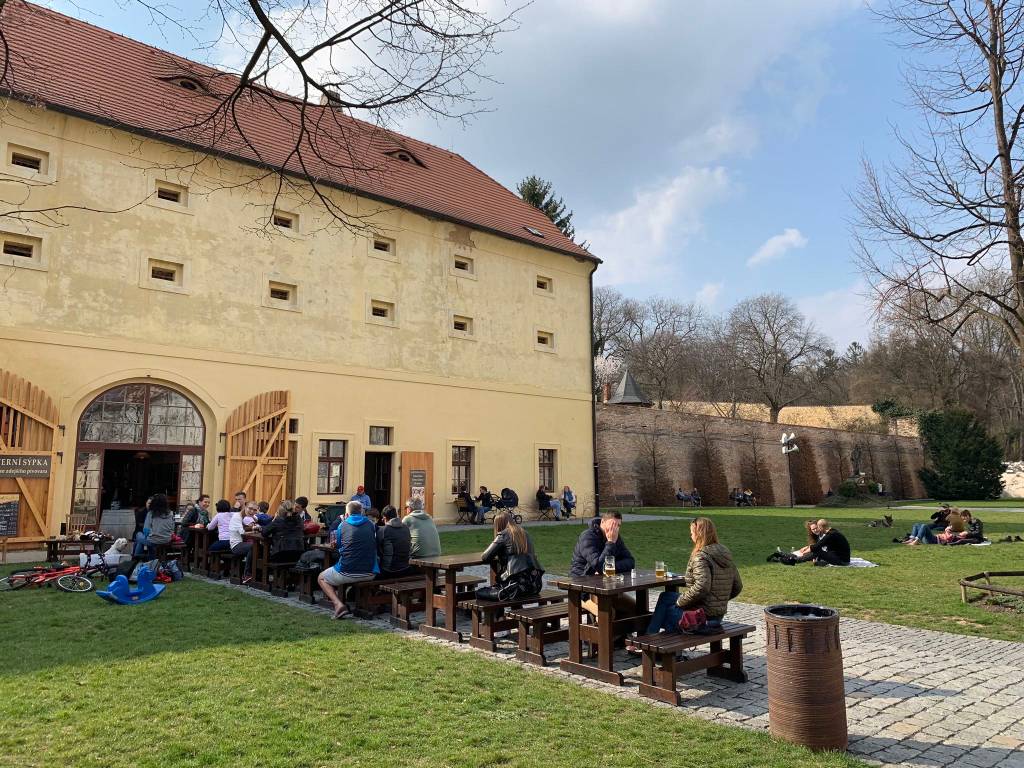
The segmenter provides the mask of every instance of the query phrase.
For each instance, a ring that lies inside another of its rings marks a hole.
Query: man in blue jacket
[[[366,494],[364,485],[359,485],[356,490],[356,493],[352,495],[350,501],[360,502],[364,510],[369,510],[372,506],[372,501],[368,494]]]
[[[581,533],[575,546],[569,571],[570,576],[585,576],[602,574],[606,557],[614,557],[616,573],[631,572],[635,566],[635,560],[619,534],[622,520],[620,512],[606,512],[599,517],[592,519],[588,527]],[[616,598],[615,609],[623,615],[631,615],[636,613],[637,608],[634,600],[626,594]],[[591,598],[583,599],[582,608],[597,616],[597,605]]]
[[[339,619],[352,614],[344,600],[345,588],[349,584],[373,580],[379,569],[375,526],[363,513],[363,507],[359,502],[351,501],[346,506],[346,515],[337,528],[337,548],[339,556],[337,563],[321,572],[318,577],[319,586],[335,608],[333,619]]]

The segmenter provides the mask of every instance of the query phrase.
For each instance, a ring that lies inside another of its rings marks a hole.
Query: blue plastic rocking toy
[[[98,596],[109,602],[122,605],[138,604],[150,601],[160,596],[164,590],[166,585],[162,584],[154,584],[155,574],[148,566],[142,566],[139,570],[137,577],[138,588],[134,590],[130,588],[128,580],[124,575],[120,575],[113,580],[108,590],[95,592]]]

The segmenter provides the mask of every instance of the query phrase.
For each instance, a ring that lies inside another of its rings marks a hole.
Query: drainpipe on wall
[[[594,332],[593,297],[594,289],[593,278],[598,265],[594,263],[589,275],[589,309],[590,337],[589,358],[591,378],[592,418],[592,445],[593,467],[593,481],[595,497],[594,512],[595,516],[600,515],[601,510],[598,480],[597,438],[596,429],[596,407],[597,403],[596,374],[594,367]]]

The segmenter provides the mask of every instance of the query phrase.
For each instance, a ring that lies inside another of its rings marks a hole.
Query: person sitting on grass
[[[346,504],[345,519],[338,524],[336,545],[339,558],[336,564],[322,571],[317,578],[319,586],[334,607],[333,619],[340,619],[351,615],[351,611],[345,601],[345,587],[350,584],[373,580],[379,571],[375,527],[370,519],[364,515],[362,505],[356,501],[351,501]]]
[[[538,505],[538,510],[542,510],[549,509],[553,511],[556,520],[561,520],[562,514],[561,502],[548,494],[544,485],[540,485],[536,494],[536,498]]]
[[[410,566],[409,561],[411,549],[411,532],[398,518],[397,510],[392,506],[388,505],[385,509],[383,515],[385,524],[377,530],[378,551],[380,559],[380,579],[397,578],[418,573],[420,569]]]
[[[479,588],[478,595],[484,599],[496,599],[499,590],[514,583],[519,584],[519,598],[539,594],[543,587],[543,570],[535,554],[534,547],[531,539],[524,529],[513,521],[509,512],[502,510],[496,514],[493,521],[494,539],[481,556],[483,563],[496,563],[499,576],[495,585]]]
[[[604,564],[609,557],[614,558],[616,573],[628,573],[635,568],[635,560],[620,534],[622,519],[621,514],[616,511],[602,513],[600,517],[593,518],[586,529],[579,536],[573,552],[569,572],[571,576],[603,575]],[[616,612],[624,616],[633,615],[638,611],[635,601],[630,595],[621,595],[616,597],[615,606]],[[586,595],[581,606],[593,615],[597,616],[597,604]]]
[[[276,516],[267,525],[262,528],[262,534],[269,542],[269,561],[273,563],[296,562],[305,550],[303,524],[300,507],[291,500],[283,500],[279,505]]]
[[[933,530],[944,530],[949,523],[948,520],[952,510],[948,503],[943,503],[940,508],[930,516],[931,522],[929,527]]]
[[[679,632],[678,624],[684,611],[703,609],[707,623],[697,631],[712,634],[721,630],[722,620],[727,613],[729,601],[739,595],[743,587],[740,575],[734,563],[731,551],[719,542],[715,526],[709,518],[700,517],[693,520],[690,526],[690,537],[694,544],[686,570],[686,585],[681,593],[665,591],[660,595],[645,634],[662,632]],[[640,652],[633,646],[628,649],[634,653]]]
[[[417,497],[406,502],[406,508],[411,511],[402,519],[402,523],[410,530],[411,537],[410,558],[420,558],[435,557],[441,554],[439,535],[435,524],[431,516],[423,510],[423,501]]]
[[[795,555],[782,558],[781,562],[786,565],[792,565],[813,560],[816,566],[841,565],[849,565],[851,552],[849,542],[843,534],[832,527],[826,519],[819,519],[816,524],[819,537],[818,541],[809,545],[808,550],[805,554],[797,556]]]
[[[981,520],[974,517],[969,510],[962,510],[960,515],[965,527],[964,531],[958,533],[950,532],[939,537],[942,544],[952,545],[980,544],[984,541],[983,524]]]

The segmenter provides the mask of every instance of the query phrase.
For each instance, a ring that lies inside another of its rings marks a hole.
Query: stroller
[[[515,491],[509,488],[503,488],[500,493],[500,497],[496,500],[493,508],[496,510],[505,510],[509,512],[511,518],[517,525],[523,523],[523,516],[518,512],[519,498]]]

